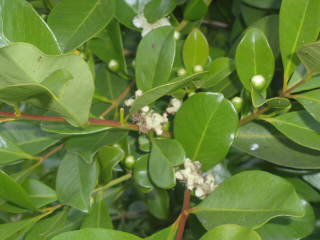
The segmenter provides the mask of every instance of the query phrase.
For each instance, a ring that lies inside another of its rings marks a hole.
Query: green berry
[[[252,83],[253,88],[259,91],[260,91],[265,88],[266,84],[266,82],[265,78],[261,75],[256,75],[254,76],[253,76],[251,80],[251,85]]]
[[[187,72],[184,68],[180,68],[179,70],[178,68],[177,75],[179,76],[183,76],[187,74]]]
[[[198,65],[194,66],[194,70],[193,68],[194,73],[198,73],[203,72],[203,67],[201,65]]]
[[[174,35],[175,40],[179,40],[180,38],[180,32],[176,31],[175,30]]]
[[[118,61],[117,61],[113,59],[109,61],[108,67],[111,71],[116,72],[118,71],[120,67]]]
[[[124,163],[126,168],[128,169],[132,169],[135,164],[136,160],[135,160],[134,156],[130,155],[128,155],[125,159]]]
[[[240,97],[235,97],[231,100],[232,102],[232,103],[237,111],[237,112],[241,112],[243,105],[243,99]]]

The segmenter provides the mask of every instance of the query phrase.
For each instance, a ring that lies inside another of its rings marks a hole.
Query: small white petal
[[[125,102],[125,105],[129,107],[131,107],[133,104],[135,100],[131,98],[129,100],[128,98]]]
[[[146,113],[150,110],[149,106],[146,106],[142,108],[141,111]]]
[[[138,90],[135,91],[135,96],[136,98],[139,97],[143,95],[143,91],[138,89]]]

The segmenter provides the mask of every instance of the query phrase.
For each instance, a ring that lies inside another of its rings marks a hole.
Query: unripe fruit
[[[175,30],[174,35],[175,40],[179,40],[180,38],[180,32],[176,31]]]
[[[231,100],[232,102],[232,103],[237,111],[237,112],[241,112],[243,105],[243,99],[240,97],[235,97]]]
[[[116,72],[118,71],[120,66],[119,65],[118,61],[117,61],[113,59],[109,61],[108,67],[111,71]]]
[[[124,163],[126,168],[128,169],[132,169],[135,164],[136,161],[135,160],[134,156],[130,155],[128,155],[125,159]]]
[[[198,65],[194,66],[194,70],[193,68],[194,73],[198,73],[203,72],[203,67],[201,65]]]
[[[187,72],[184,68],[180,68],[179,70],[178,68],[177,75],[180,76],[178,77],[183,76],[187,74]]]
[[[261,75],[256,75],[254,76],[253,76],[251,80],[251,85],[252,83],[253,88],[259,91],[260,91],[265,88],[266,84],[266,82],[265,78]]]

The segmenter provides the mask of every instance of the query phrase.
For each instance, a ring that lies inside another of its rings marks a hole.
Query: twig
[[[213,26],[223,28],[229,28],[229,25],[225,23],[217,21],[204,20],[202,23],[204,23],[204,24]]]
[[[190,203],[191,196],[191,192],[190,190],[186,190],[185,192],[184,199],[184,205],[181,213],[180,216],[178,224],[179,225],[179,229],[176,240],[183,240],[183,237],[187,220],[189,216]]]
[[[241,120],[240,121],[240,126],[245,124],[255,119],[260,115],[264,113],[269,110],[270,110],[270,107],[268,106],[264,107],[263,107],[259,109],[259,110],[252,114],[246,117]]]
[[[105,110],[100,116],[100,117],[104,117],[106,116],[115,108],[125,99],[130,92],[133,87],[135,86],[135,82],[133,80],[130,84],[120,95],[112,104],[112,105]]]
[[[126,181],[130,179],[132,177],[132,173],[128,173],[128,174],[122,176],[111,181],[107,184],[98,188],[97,188],[92,192],[94,193],[101,192],[99,191],[104,191],[116,185]]]

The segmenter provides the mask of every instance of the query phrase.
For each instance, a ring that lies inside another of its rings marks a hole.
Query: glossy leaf
[[[88,135],[77,136],[72,138],[67,142],[66,146],[69,150],[70,151],[79,155],[85,162],[90,163],[93,161],[93,158],[99,149],[107,145],[111,145],[116,143],[120,141],[121,139],[127,135],[127,131],[123,130],[113,129],[105,131]]]
[[[320,169],[320,164],[319,159],[320,151],[309,149],[295,143],[288,139],[282,134],[271,127],[259,123],[251,122],[240,127],[235,141],[233,146],[240,150],[258,158],[265,160],[278,165],[294,168],[309,169]]]
[[[236,52],[236,61],[237,71],[241,81],[244,86],[247,90],[251,91],[251,80],[253,76],[258,75],[262,75],[266,81],[266,85],[264,89],[268,87],[272,80],[274,74],[275,68],[275,61],[272,50],[270,46],[266,37],[263,32],[255,28],[250,28],[245,34],[238,46]]]
[[[184,163],[185,158],[185,154],[184,150],[179,142],[173,139],[162,139],[158,138],[152,140],[152,149],[150,154],[149,165],[149,173],[152,180],[154,184],[160,188],[167,189],[174,187],[176,183],[175,172],[174,166],[177,166]]]
[[[148,2],[144,8],[144,14],[149,23],[153,23],[165,16],[169,15],[176,6],[176,0],[152,0]]]
[[[208,88],[212,87],[216,85],[230,75],[235,69],[235,65],[233,60],[229,58],[225,57],[221,57],[214,60],[206,69],[207,72],[208,70],[208,77],[207,77],[203,80],[201,82],[200,86],[204,88]]]
[[[212,0],[190,0],[187,5],[184,11],[184,18],[188,20],[199,20],[205,16],[207,14],[208,10],[208,6],[210,5],[211,1]]]
[[[26,42],[32,44],[38,48],[43,52],[47,54],[60,54],[60,49],[56,39],[54,35],[50,29],[45,22],[38,14],[33,8],[30,3],[28,3],[24,0],[0,0],[0,22],[1,20],[0,29],[0,47],[6,46],[13,42]]]
[[[276,9],[280,8],[281,4],[281,0],[266,0],[262,1],[250,0],[243,0],[243,2],[250,5],[258,8],[269,9]]]
[[[244,240],[242,239],[251,240],[261,240],[261,239],[258,233],[249,228],[237,225],[228,224],[226,225],[222,225],[215,228],[206,233],[200,240]]]
[[[197,65],[203,66],[207,63],[209,55],[209,48],[207,40],[204,34],[198,29],[194,29],[189,35],[186,40],[183,47],[183,60],[186,68],[189,72],[193,72],[193,68]]]
[[[148,169],[149,154],[145,154],[138,158],[135,164],[133,169],[133,173],[134,179],[136,184],[142,188],[145,192],[150,192],[154,187],[149,176]]]
[[[222,94],[216,93],[199,93],[194,95],[184,103],[176,115],[174,122],[174,133],[175,137],[182,145],[186,151],[188,157],[194,161],[200,161],[202,164],[204,169],[206,170],[223,160],[228,152],[229,148],[233,141],[238,124],[238,119],[236,111],[233,106],[228,100],[224,98]]]
[[[297,193],[304,199],[307,201],[312,202],[319,202],[320,200],[320,193],[306,182],[299,178],[295,177],[288,177],[290,178],[286,178],[295,188]]]
[[[113,146],[103,146],[98,153],[98,158],[100,165],[100,179],[105,183],[111,181],[113,177],[113,170],[116,165],[122,160],[124,159],[125,155],[124,151],[121,148]]]
[[[300,48],[297,53],[301,61],[311,74],[319,74],[320,72],[320,66],[319,68],[320,62],[320,42],[314,42],[316,43],[307,44]]]
[[[165,190],[154,188],[152,191],[146,194],[146,202],[148,207],[151,214],[157,218],[162,219],[167,219],[169,216],[169,204],[170,199],[167,191]]]
[[[320,89],[316,89],[318,90],[314,90],[297,95],[296,99],[315,120],[320,121],[320,111],[319,113],[320,105]]]
[[[176,239],[176,235],[178,230],[178,228],[177,224],[174,224],[152,235],[144,239],[149,240],[174,240]]]
[[[303,217],[282,217],[276,218],[272,220],[257,230],[263,239],[264,240],[274,240],[278,239],[285,240],[290,240],[301,239],[307,236],[313,232],[315,225],[315,215],[312,206],[305,201],[303,201],[306,213]]]
[[[113,0],[81,0],[77,1],[69,0],[64,0],[59,3],[51,12],[48,18],[48,23],[57,38],[62,49],[66,52],[75,49],[90,39],[96,34],[105,28],[112,19],[115,11],[115,4]]]
[[[101,229],[83,229],[81,230],[75,231],[61,234],[53,238],[52,240],[71,240],[69,239],[86,240],[90,239],[99,240],[104,240],[108,239],[113,240],[125,240],[123,239],[130,240],[140,240],[142,239],[131,234],[120,231]]]
[[[280,50],[281,48],[282,59],[285,71],[284,75],[286,82],[288,80],[295,69],[298,65],[298,60],[296,54],[297,49],[304,44],[315,41],[317,39],[319,32],[320,19],[317,16],[320,10],[320,2],[317,0],[283,0],[282,3],[280,13]]]
[[[135,62],[136,76],[136,80],[138,88],[144,91],[146,91],[155,87],[168,83],[171,72],[173,65],[175,54],[175,49],[174,28],[165,26],[167,27],[161,27],[154,30],[145,36],[140,43],[138,47],[137,54]]]
[[[304,216],[304,209],[302,204],[295,191],[294,187],[284,179],[266,172],[260,171],[246,171],[233,176],[226,180],[214,190],[214,192],[198,205],[194,209],[193,213],[195,213],[204,227],[208,230],[220,225],[227,224],[237,224],[254,228],[258,228],[271,219],[278,216],[291,216],[300,217]],[[264,189],[258,195],[252,189]]]
[[[201,77],[205,73],[198,73],[185,77],[179,77],[174,80],[175,81],[170,81],[169,83],[153,88],[144,92],[142,96],[141,96],[135,100],[133,105],[130,110],[131,114],[139,110],[143,107],[157,100],[165,95],[183,87],[187,85],[191,82]]]
[[[17,183],[9,176],[4,172],[0,170],[0,197],[5,200],[13,203],[21,207],[26,208],[31,208],[31,209],[35,208],[35,205],[31,198],[28,194],[22,187],[22,186]]]
[[[68,152],[64,157],[59,166],[56,183],[56,189],[58,197],[58,200],[62,203],[87,212],[90,207],[90,202],[91,194],[96,184],[97,175],[97,171],[95,163],[89,164],[84,162],[77,154]]]
[[[317,150],[320,150],[320,124],[311,117],[307,112],[303,111],[298,111],[296,112],[292,112],[281,115],[274,118],[269,118],[263,119],[270,123],[278,129],[282,133],[295,142],[303,146]]]
[[[309,80],[307,81],[303,84],[299,86],[297,84],[307,77],[307,70],[304,66],[303,64],[302,64],[298,66],[290,79],[288,86],[288,88],[295,86],[294,90],[293,88],[291,92],[292,93],[296,93],[308,90],[312,90],[318,88],[320,88],[320,79],[319,75],[317,75],[313,77]]]
[[[47,56],[31,45],[23,43],[18,43],[7,47],[0,49],[0,66],[2,70],[0,77],[0,100],[4,102],[13,104],[28,100],[33,104],[58,113],[62,115],[73,125],[78,126],[82,126],[87,123],[93,90],[93,81],[91,73],[87,65],[80,56],[73,55]]]

